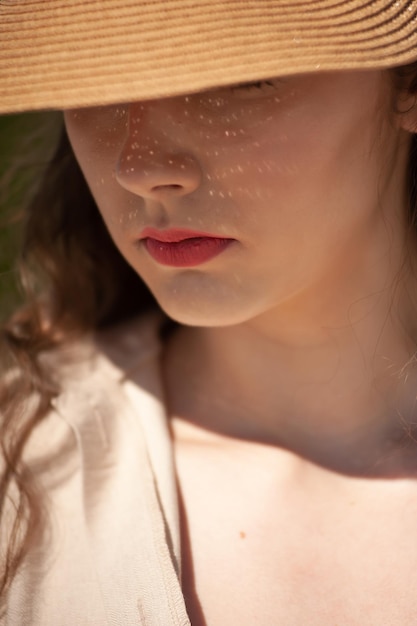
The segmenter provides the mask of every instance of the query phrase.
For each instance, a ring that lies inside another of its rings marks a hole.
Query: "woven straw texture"
[[[136,100],[187,93],[229,83],[254,80],[293,73],[342,69],[387,67],[417,60],[417,0],[308,0],[0,0],[0,112],[50,108],[65,108]]]

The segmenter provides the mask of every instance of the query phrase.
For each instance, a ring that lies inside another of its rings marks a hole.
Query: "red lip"
[[[236,240],[229,238],[221,237],[199,231],[194,231],[182,229],[171,229],[163,231],[148,227],[143,230],[140,237],[147,251],[154,260],[161,264],[176,267],[190,267],[202,264],[218,255]]]
[[[147,227],[141,232],[140,237],[141,239],[148,238],[154,239],[161,242],[172,243],[179,242],[187,239],[204,237],[208,237],[220,239],[225,239],[220,235],[199,231],[173,228],[165,230],[160,230],[151,227]]]

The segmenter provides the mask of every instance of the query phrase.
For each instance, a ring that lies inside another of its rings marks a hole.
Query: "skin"
[[[404,538],[414,525],[417,496],[414,480],[417,465],[414,438],[416,372],[414,365],[416,330],[414,237],[407,225],[406,169],[411,135],[417,127],[417,115],[412,98],[394,93],[388,73],[373,71],[309,75],[163,100],[65,112],[65,119],[72,145],[115,244],[151,289],[167,314],[183,324],[166,345],[162,362],[183,504],[184,589],[193,624],[311,624],[315,613],[319,624],[360,624],[365,610],[379,624],[413,624],[414,599],[390,605],[383,576],[387,566],[399,572],[390,597],[399,597],[417,556]],[[158,265],[137,241],[145,226],[190,228],[234,238],[236,242],[218,257],[196,268],[179,269]],[[239,598],[221,593],[239,573]],[[374,515],[386,521],[375,533]],[[335,566],[334,555],[341,545],[340,566]],[[312,542],[310,528],[322,529]],[[254,539],[234,544],[230,537]],[[231,557],[225,565],[225,549]]]
[[[398,218],[405,201],[403,193],[403,170],[406,145],[404,138],[376,113],[381,100],[388,95],[378,74],[306,77],[275,82],[275,87],[259,94],[237,90],[117,107],[106,107],[66,113],[67,127],[77,156],[116,245],[150,287],[167,313],[180,322],[200,326],[236,325],[261,317],[265,330],[276,336],[277,316],[282,317],[285,309],[301,309],[301,304],[312,300],[312,290],[319,291],[323,311],[334,298],[334,287],[366,264],[380,263],[392,245],[384,220]],[[233,237],[238,243],[206,267],[177,271],[157,265],[137,242],[142,228],[149,225],[160,227],[182,226]],[[367,273],[349,295],[350,304],[366,291],[385,286]],[[309,340],[307,328],[302,339]]]

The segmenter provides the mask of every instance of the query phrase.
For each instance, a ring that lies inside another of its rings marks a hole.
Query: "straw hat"
[[[0,0],[0,112],[45,108],[63,108],[152,98],[202,90],[215,86],[294,73],[339,69],[388,67],[417,60],[417,0],[70,0]]]

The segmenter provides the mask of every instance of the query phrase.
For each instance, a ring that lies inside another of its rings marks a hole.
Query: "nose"
[[[116,164],[116,179],[121,186],[130,192],[146,199],[160,200],[190,194],[198,188],[201,182],[202,174],[200,166],[194,155],[182,147],[178,137],[174,137],[177,131],[170,117],[171,132],[162,132],[165,117],[161,113],[163,106],[157,103],[158,110],[153,120],[152,111],[152,103],[146,105],[131,105],[127,134]]]

